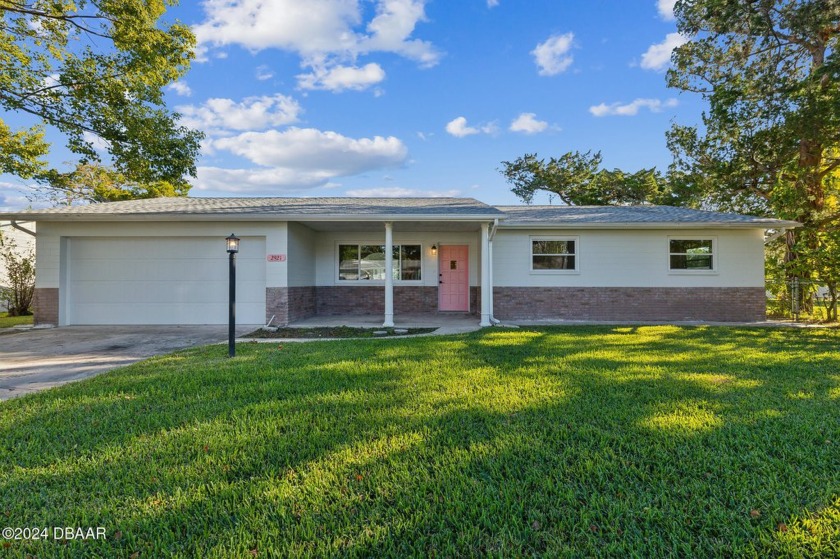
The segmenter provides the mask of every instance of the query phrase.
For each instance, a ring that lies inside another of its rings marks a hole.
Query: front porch
[[[297,221],[288,224],[288,261],[297,263],[289,266],[287,287],[268,287],[266,297],[266,320],[275,318],[273,324],[295,326],[310,322],[337,325],[360,324],[381,327],[403,326],[407,317],[412,324],[421,323],[436,325],[441,319],[449,321],[452,313],[468,323],[490,326],[492,313],[491,241],[496,222],[487,219],[465,217],[428,221],[413,217],[405,220],[337,221]]]

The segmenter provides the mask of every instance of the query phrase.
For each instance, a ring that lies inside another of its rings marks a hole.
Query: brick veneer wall
[[[266,323],[274,317],[273,325],[286,325],[289,321],[289,297],[288,288],[282,287],[266,287]]]
[[[316,289],[313,285],[306,287],[292,287],[288,288],[288,320],[291,322],[312,316],[316,314]]]
[[[573,287],[494,287],[494,316],[503,320],[542,319],[625,321],[681,321],[686,320],[732,322],[745,322],[765,320],[766,296],[764,288],[652,288],[630,287],[623,288]]]
[[[266,322],[274,316],[273,325],[282,325],[315,315],[315,287],[266,287]]]
[[[33,300],[34,322],[37,325],[48,324],[57,326],[59,322],[59,288],[35,288]]]
[[[345,315],[375,315],[384,313],[384,286],[317,286],[315,292],[316,314],[326,316]],[[394,286],[394,313],[433,313],[438,312],[438,288],[434,286]],[[480,287],[470,287],[470,294],[471,304],[470,311],[474,314],[478,312],[479,297]]]

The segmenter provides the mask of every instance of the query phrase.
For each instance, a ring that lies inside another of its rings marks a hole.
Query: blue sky
[[[664,134],[672,122],[697,123],[702,107],[699,97],[667,89],[664,78],[672,48],[683,40],[676,32],[672,14],[673,0],[353,0],[204,0],[171,8],[166,16],[192,25],[199,40],[198,59],[184,78],[166,90],[168,106],[183,114],[184,122],[207,133],[191,196],[467,196],[497,204],[518,202],[498,170],[503,162],[531,152],[547,158],[572,150],[601,150],[605,165],[631,171],[653,166],[664,169],[670,161]],[[21,182],[6,177],[0,188],[0,207],[11,209],[27,206]],[[71,155],[56,148],[55,163],[71,160]],[[545,195],[534,203],[548,203]]]

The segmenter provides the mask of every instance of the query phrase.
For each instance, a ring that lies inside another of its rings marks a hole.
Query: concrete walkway
[[[169,353],[184,348],[227,341],[227,326],[186,326],[74,326],[57,328],[20,330],[9,333],[0,333],[0,401],[89,377],[157,355]],[[253,331],[258,326],[238,326],[237,336]]]
[[[478,316],[461,313],[407,313],[394,315],[395,328],[438,328],[433,334],[438,335],[461,333],[473,331],[480,329]],[[381,328],[383,321],[382,315],[361,316],[357,315],[341,315],[339,316],[316,316],[300,320],[289,324],[289,328],[308,328],[345,326],[359,328]]]

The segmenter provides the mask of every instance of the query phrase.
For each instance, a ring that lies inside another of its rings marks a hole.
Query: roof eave
[[[337,215],[303,214],[227,213],[154,213],[132,214],[111,213],[107,214],[64,214],[40,213],[0,214],[0,220],[7,220],[45,222],[92,222],[135,221],[274,221],[285,222],[289,221],[352,222],[385,221],[464,221],[471,222],[504,219],[504,215],[500,213],[448,215],[421,214],[415,215],[395,214]]]
[[[631,222],[597,223],[592,222],[578,223],[551,223],[535,221],[533,222],[499,223],[499,229],[626,229],[707,229],[711,228],[720,229],[772,229],[801,227],[799,222],[776,220],[775,221],[744,223],[722,222]]]

